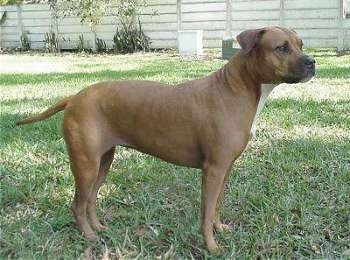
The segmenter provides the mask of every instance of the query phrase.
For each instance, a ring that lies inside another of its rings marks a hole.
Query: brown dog
[[[96,199],[98,191],[104,181],[111,164],[116,145],[129,147],[179,165],[202,169],[201,229],[207,248],[211,253],[219,249],[213,235],[213,228],[220,230],[229,228],[221,223],[217,206],[223,195],[223,189],[228,177],[233,163],[245,148],[250,138],[252,126],[256,113],[260,111],[268,92],[280,82],[293,83],[308,81],[315,73],[315,61],[302,53],[302,42],[294,32],[280,27],[268,27],[260,29],[245,31],[238,35],[237,39],[242,48],[223,68],[204,78],[187,82],[176,86],[166,86],[160,83],[143,81],[114,81],[95,84],[81,91],[77,94],[64,99],[40,114],[18,122],[24,124],[42,120],[64,109],[63,132],[69,155],[71,168],[75,178],[76,191],[72,207],[79,228],[86,238],[91,240],[96,238],[93,229],[98,231],[105,229],[96,215]]]

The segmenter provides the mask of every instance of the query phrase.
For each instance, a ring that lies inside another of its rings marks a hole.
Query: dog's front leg
[[[229,167],[225,167],[222,165],[209,165],[203,169],[202,182],[201,210],[201,232],[203,236],[206,245],[209,252],[213,253],[218,250],[218,246],[214,238],[213,231],[214,224],[216,219],[216,212],[218,200],[221,192],[223,188],[227,171]]]
[[[224,180],[224,182],[221,189],[218,199],[216,209],[214,225],[215,230],[219,232],[230,231],[231,231],[231,227],[229,225],[225,224],[223,224],[220,218],[220,206],[221,206],[224,195],[225,187],[226,185],[231,172],[231,166],[227,171]]]

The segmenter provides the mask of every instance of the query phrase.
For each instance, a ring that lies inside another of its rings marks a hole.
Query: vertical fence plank
[[[97,52],[96,40],[97,36],[96,29],[96,25],[95,27],[94,25],[90,27],[91,33],[92,50],[93,52]]]
[[[223,38],[225,39],[232,38],[232,13],[231,0],[226,0],[226,20],[224,36]]]
[[[55,33],[57,41],[57,50],[59,53],[61,49],[60,48],[61,44],[60,43],[59,36],[58,21],[57,6],[52,6],[50,7],[51,13],[51,27]]]
[[[339,51],[343,51],[345,46],[344,40],[345,36],[344,20],[345,16],[345,0],[337,0],[339,1],[338,20],[338,33],[337,50]]]
[[[178,31],[182,30],[182,12],[181,8],[182,0],[177,0],[177,11],[176,9],[177,15],[177,29]]]
[[[22,9],[20,4],[19,4],[15,7],[17,7],[17,25],[18,39],[19,47],[23,47],[21,45],[21,37],[23,33],[23,26],[22,13]]]
[[[4,13],[6,12],[1,5],[0,8],[0,22],[1,20],[3,17],[3,15],[7,15]],[[2,47],[2,26],[1,21],[0,24],[0,50]]]
[[[285,0],[280,0],[280,17],[279,22],[280,26],[285,26]]]

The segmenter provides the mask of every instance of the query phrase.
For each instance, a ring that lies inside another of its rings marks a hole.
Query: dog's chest
[[[251,129],[251,134],[254,138],[255,137],[256,131],[256,123],[257,119],[263,108],[265,104],[267,98],[272,91],[276,85],[274,84],[262,84],[261,87],[261,95],[258,104],[257,110],[254,118],[253,121]]]

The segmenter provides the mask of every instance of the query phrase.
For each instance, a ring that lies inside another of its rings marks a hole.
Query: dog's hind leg
[[[99,189],[104,182],[113,160],[115,149],[115,147],[113,147],[105,153],[102,157],[100,162],[100,166],[98,176],[96,182],[95,182],[89,198],[87,207],[87,211],[90,221],[92,228],[96,230],[97,231],[102,231],[106,229],[106,227],[100,223],[100,222],[97,216],[96,209],[96,202]]]
[[[75,181],[75,194],[73,203],[71,208],[74,215],[77,223],[80,230],[83,234],[88,240],[95,240],[96,237],[88,221],[87,214],[87,208],[88,200],[92,191],[94,183],[96,182],[98,174],[98,168],[99,163],[98,159],[82,158],[77,158],[74,156],[70,156],[71,164],[71,169],[74,175]]]
[[[75,180],[75,194],[71,209],[73,213],[80,231],[81,231],[86,239],[91,240],[95,240],[96,238],[88,220],[87,209],[88,202],[94,186],[97,180],[100,167],[100,163],[103,152],[101,139],[98,128],[91,127],[91,123],[88,131],[85,129],[88,127],[71,116],[65,116],[63,123],[63,128],[64,138],[66,143],[69,156],[71,169]],[[85,119],[84,123],[89,123],[89,121]]]

